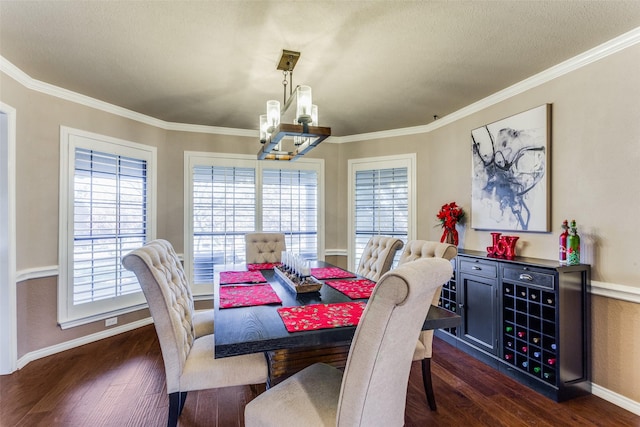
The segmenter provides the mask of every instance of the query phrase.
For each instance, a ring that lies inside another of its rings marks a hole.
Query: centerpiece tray
[[[281,270],[279,267],[274,267],[275,277],[281,282],[286,285],[291,290],[297,293],[303,293],[318,292],[322,286],[321,282],[311,276],[301,278]]]

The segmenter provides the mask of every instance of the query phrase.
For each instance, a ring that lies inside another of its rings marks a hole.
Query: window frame
[[[66,329],[141,309],[147,306],[146,300],[142,291],[77,305],[73,304],[74,283],[73,279],[74,257],[74,202],[75,151],[77,147],[112,154],[125,156],[146,161],[147,184],[146,193],[146,213],[146,242],[155,239],[156,233],[157,167],[157,149],[156,147],[62,126],[60,130],[60,204],[59,249],[58,310],[58,322],[62,329]]]
[[[360,171],[388,169],[407,167],[407,195],[408,199],[407,238],[408,241],[416,239],[417,224],[416,205],[416,153],[355,159],[348,160],[348,177],[349,181],[348,186],[348,241],[347,264],[350,271],[355,271],[357,267],[355,264],[356,254],[355,255],[356,246],[355,242],[356,238],[356,218],[355,195],[356,173]]]
[[[200,166],[247,167],[255,168],[256,197],[255,210],[255,231],[262,231],[263,212],[262,193],[262,170],[267,169],[313,170],[317,172],[318,179],[317,204],[318,213],[317,217],[318,243],[318,260],[324,260],[325,254],[325,218],[324,159],[306,158],[301,158],[293,162],[260,161],[253,155],[207,152],[185,151],[184,156],[184,265],[188,280],[192,285],[192,294],[199,299],[210,297],[213,293],[213,286],[209,284],[195,283],[193,279],[193,187],[193,167]]]

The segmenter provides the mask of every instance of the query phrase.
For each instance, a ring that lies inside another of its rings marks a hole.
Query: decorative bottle
[[[580,264],[580,238],[577,231],[576,225],[576,221],[572,219],[571,223],[569,233],[567,240],[567,265],[576,265]]]
[[[565,219],[563,222],[561,227],[563,231],[559,237],[559,261],[562,265],[566,263],[567,247],[567,239],[569,234],[568,229],[569,231],[568,221]]]

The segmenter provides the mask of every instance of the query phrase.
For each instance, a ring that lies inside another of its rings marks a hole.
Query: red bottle
[[[568,233],[569,228],[568,221],[565,219],[563,222],[561,227],[563,231],[559,237],[559,262],[564,265],[567,261],[567,242],[569,231]]]

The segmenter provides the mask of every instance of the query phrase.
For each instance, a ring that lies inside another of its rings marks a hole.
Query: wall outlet
[[[105,320],[105,325],[106,327],[116,325],[117,323],[117,317],[113,317]]]

